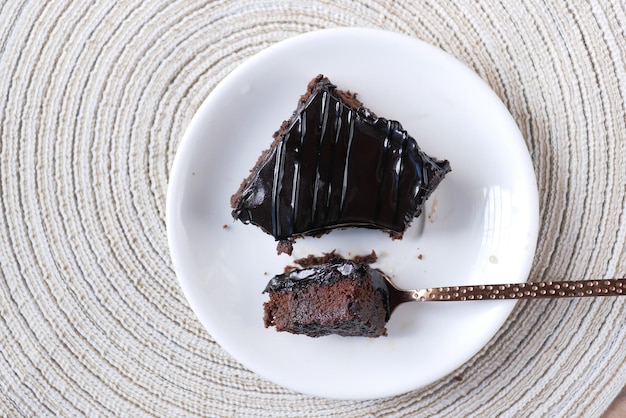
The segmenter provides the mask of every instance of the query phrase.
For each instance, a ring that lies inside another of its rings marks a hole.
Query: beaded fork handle
[[[588,297],[605,296],[618,296],[626,294],[626,278],[619,279],[594,280],[572,281],[556,281],[510,284],[504,284],[444,287],[412,290],[412,299],[418,301],[457,301],[480,300],[516,299],[555,298]]]

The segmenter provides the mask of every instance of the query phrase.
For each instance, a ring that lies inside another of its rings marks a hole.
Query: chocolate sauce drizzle
[[[339,91],[325,78],[320,78],[310,85],[310,93],[300,104],[292,117],[277,134],[274,145],[254,169],[234,207],[233,216],[247,223],[253,223],[280,240],[306,235],[320,235],[334,228],[349,227],[379,228],[400,236],[415,217],[419,215],[421,205],[450,169],[448,162],[435,160],[421,152],[415,140],[404,130],[399,122],[380,118],[361,106],[349,106],[344,100],[347,93]]]

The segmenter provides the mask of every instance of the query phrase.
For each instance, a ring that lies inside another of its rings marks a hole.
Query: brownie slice
[[[378,117],[361,103],[354,94],[340,90],[322,74],[311,81],[290,119],[285,121],[275,135],[271,147],[263,153],[249,175],[231,199],[232,214],[235,219],[256,225],[279,241],[278,252],[291,253],[293,239],[304,236],[319,236],[335,228],[356,227],[374,228],[386,231],[394,238],[400,238],[415,217],[419,216],[422,205],[450,169],[448,161],[434,159],[422,152],[414,139],[404,130],[399,122]]]
[[[335,254],[329,254],[322,258],[309,257],[302,263],[308,267],[292,270],[271,279],[264,292],[269,294],[269,300],[264,303],[264,321],[265,327],[275,326],[277,331],[283,331],[315,337],[330,335],[376,337],[387,335],[386,324],[390,315],[388,285],[380,273],[366,264],[357,261],[347,260]]]

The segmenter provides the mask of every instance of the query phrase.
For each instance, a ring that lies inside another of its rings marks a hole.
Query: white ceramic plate
[[[366,29],[335,29],[309,33],[281,42],[254,56],[226,77],[213,91],[195,115],[179,147],[172,170],[167,201],[168,236],[175,269],[189,303],[212,337],[244,366],[285,387],[308,394],[341,399],[369,399],[393,395],[419,388],[447,375],[467,361],[496,333],[512,310],[515,301],[500,301],[406,304],[397,309],[388,324],[388,336],[374,339],[331,336],[314,339],[264,328],[262,304],[267,298],[262,292],[268,280],[294,259],[286,255],[277,256],[274,239],[254,226],[232,222],[229,200],[260,154],[270,144],[273,132],[289,117],[310,79],[322,72],[341,88],[358,92],[363,103],[379,115],[400,121],[429,155],[450,160],[452,170],[424,207],[424,215],[414,221],[402,240],[393,241],[383,232],[368,230],[335,231],[323,237],[297,240],[294,249],[294,258],[336,249],[345,256],[378,252],[379,261],[376,265],[394,277],[398,285],[407,288],[525,281],[533,259],[538,229],[538,204],[535,178],[528,152],[516,124],[499,99],[477,75],[443,51],[415,39],[383,31]]]

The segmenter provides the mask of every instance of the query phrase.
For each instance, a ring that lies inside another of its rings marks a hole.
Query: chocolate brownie
[[[345,259],[333,253],[320,258],[310,256],[300,261],[305,267],[292,269],[271,279],[264,291],[269,294],[269,300],[264,303],[264,321],[265,327],[275,326],[277,331],[283,331],[317,337],[329,335],[377,337],[387,335],[386,326],[390,314],[388,285],[380,272],[361,262]],[[375,256],[360,259],[370,262],[375,261]]]
[[[380,229],[387,232],[394,238],[400,238],[415,217],[419,216],[422,204],[451,169],[448,161],[435,159],[422,152],[416,142],[403,128],[399,122],[377,116],[357,99],[356,94],[340,90],[322,74],[311,81],[292,115],[275,134],[270,148],[262,153],[258,161],[231,200],[232,214],[235,219],[258,226],[279,241],[278,252],[291,253],[293,239],[304,236],[319,236],[335,228],[360,227]]]

